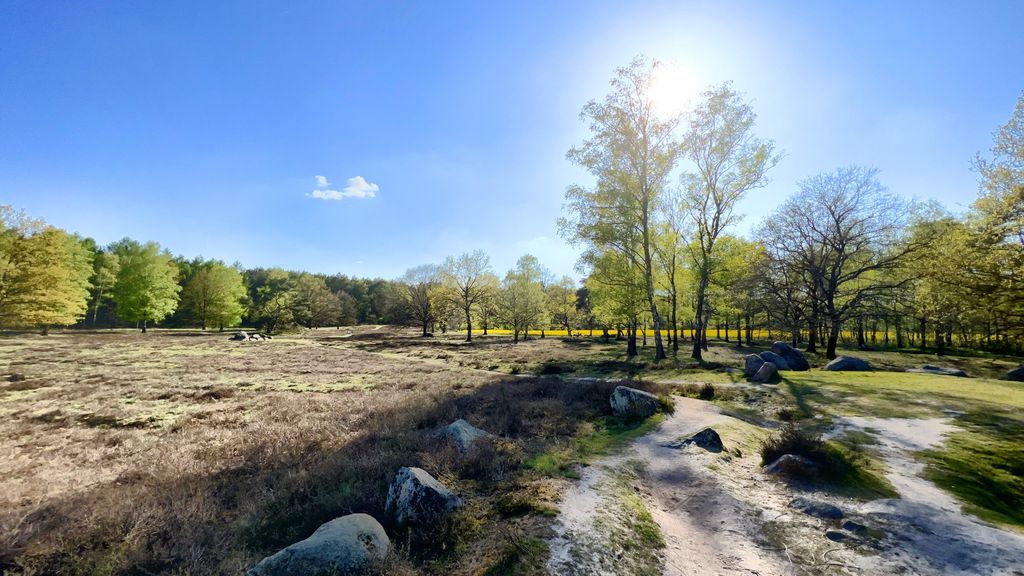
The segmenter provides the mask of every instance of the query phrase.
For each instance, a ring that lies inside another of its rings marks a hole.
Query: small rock
[[[690,445],[696,445],[710,452],[721,452],[724,448],[723,444],[719,435],[716,431],[711,428],[706,428],[687,438],[663,445],[672,448],[680,448]]]
[[[843,518],[844,514],[841,509],[829,503],[810,499],[803,497],[797,497],[790,502],[789,506],[811,516],[824,519],[830,519],[837,520]]]
[[[1013,381],[1024,382],[1024,364],[1022,364],[1016,368],[1009,371],[1004,375],[1003,379],[1006,380]]]
[[[828,363],[822,370],[835,371],[870,371],[871,367],[869,363],[863,359],[847,356],[839,356]]]
[[[845,530],[855,533],[859,533],[863,532],[867,530],[866,526],[857,522],[851,520],[847,520],[840,526]]]
[[[491,436],[489,433],[473,426],[463,419],[458,419],[447,426],[441,431],[441,435],[449,440],[456,448],[460,453],[464,455],[469,452],[475,443],[480,440]]]
[[[769,383],[775,381],[778,376],[778,371],[776,365],[772,362],[764,362],[751,379],[752,382],[763,383]]]
[[[654,415],[658,407],[658,403],[657,399],[654,395],[647,392],[619,385],[615,388],[610,399],[610,403],[614,413],[619,416],[646,418]]]
[[[749,378],[754,376],[765,362],[760,356],[751,354],[744,357],[744,375]]]
[[[848,539],[849,535],[843,532],[836,530],[827,530],[825,534],[826,538],[832,541],[837,542],[842,542]]]
[[[790,370],[799,371],[805,371],[809,370],[810,366],[803,353],[784,341],[777,341],[772,344],[771,349],[772,352],[784,358]]]
[[[762,471],[767,474],[779,474],[795,476],[805,476],[813,473],[817,470],[817,466],[813,461],[801,456],[790,454],[784,454],[773,462],[763,467]]]
[[[932,365],[925,365],[920,368],[916,368],[908,369],[907,372],[932,374],[959,377],[968,377],[968,374],[964,371],[959,369],[947,367],[943,367]]]
[[[780,355],[770,351],[765,351],[760,354],[761,359],[774,364],[778,370],[790,370],[790,366],[784,357],[780,356]]]
[[[244,341],[249,339],[249,335],[244,331],[238,331],[229,339],[236,341]]]
[[[293,544],[262,560],[248,572],[248,576],[309,576],[353,573],[366,568],[373,563],[383,561],[389,552],[390,540],[377,520],[366,514],[352,514],[335,519],[320,526],[309,538]]]
[[[397,524],[410,524],[428,526],[448,513],[462,506],[462,500],[424,470],[414,467],[403,467],[397,473],[389,489],[385,509],[395,520]]]

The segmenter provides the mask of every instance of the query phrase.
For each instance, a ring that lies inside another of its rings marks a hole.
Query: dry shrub
[[[771,434],[761,441],[760,448],[761,460],[763,465],[770,464],[785,454],[789,454],[803,457],[815,462],[822,462],[825,458],[825,446],[820,435],[788,423],[779,432]]]

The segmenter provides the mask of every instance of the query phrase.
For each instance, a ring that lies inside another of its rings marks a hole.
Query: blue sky
[[[6,0],[0,2],[0,201],[104,243],[126,236],[159,242],[174,253],[321,272],[393,278],[412,266],[478,248],[489,251],[496,271],[503,272],[523,253],[531,252],[556,273],[571,273],[576,253],[559,239],[555,225],[567,185],[588,179],[565,160],[565,151],[587,135],[577,113],[588,99],[603,97],[613,71],[639,53],[678,64],[701,86],[730,80],[752,100],[759,117],[757,131],[785,153],[767,188],[751,193],[740,208],[748,217],[735,231],[744,233],[794,190],[798,179],[851,163],[878,167],[884,184],[901,194],[962,209],[974,199],[978,183],[968,164],[975,152],[989,149],[992,131],[1007,120],[1024,85],[1024,2],[693,2],[234,2],[50,2]]]

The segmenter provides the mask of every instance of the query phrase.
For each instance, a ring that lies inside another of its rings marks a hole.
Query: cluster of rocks
[[[827,528],[824,534],[826,538],[834,542],[859,541],[861,536],[865,535],[868,530],[866,525],[850,519],[843,520],[847,517],[842,509],[830,503],[801,496],[793,499],[789,504],[790,507],[810,516],[826,521],[831,527]]]
[[[307,576],[356,573],[383,562],[390,552],[391,542],[385,530],[378,520],[368,514],[358,513],[340,517],[323,524],[309,537],[263,559],[247,572],[247,576]],[[385,507],[386,516],[396,527],[430,530],[451,513],[464,505],[462,499],[423,469],[415,467],[401,467],[389,487]],[[492,435],[459,419],[439,431],[438,436],[445,438],[462,454],[466,454],[476,442]]]
[[[770,351],[765,351],[758,355],[748,355],[744,357],[744,373],[752,382],[763,383],[769,383],[777,381],[779,370],[805,371],[810,369],[810,365],[803,353],[785,342],[777,341],[772,344]]]
[[[233,341],[256,341],[271,340],[273,336],[261,333],[252,333],[250,334],[244,331],[238,331],[229,339]]]

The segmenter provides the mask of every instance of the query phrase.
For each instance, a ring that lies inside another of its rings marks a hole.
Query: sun
[[[649,95],[653,109],[660,116],[670,116],[679,114],[686,111],[697,94],[697,83],[692,73],[685,67],[677,63],[663,63],[654,69],[649,90]]]

